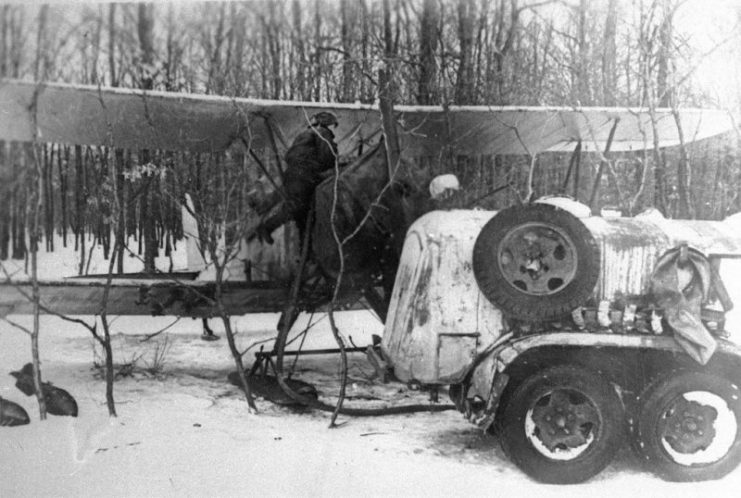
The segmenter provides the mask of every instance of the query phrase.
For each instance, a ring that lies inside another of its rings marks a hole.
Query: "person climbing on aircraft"
[[[301,241],[305,236],[307,217],[310,211],[316,187],[334,170],[337,158],[337,145],[334,140],[335,136],[330,127],[338,125],[337,117],[331,112],[323,111],[311,116],[309,127],[296,137],[285,155],[287,166],[284,176],[284,189],[286,196],[284,207],[281,211],[266,218],[257,229],[257,236],[262,241],[273,243],[271,233],[286,222],[292,220],[296,222]]]

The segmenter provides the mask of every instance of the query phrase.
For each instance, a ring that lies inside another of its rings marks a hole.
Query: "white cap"
[[[429,188],[431,198],[435,200],[440,199],[448,191],[452,190],[456,191],[460,189],[460,184],[457,178],[454,174],[444,174],[434,177],[430,183]]]

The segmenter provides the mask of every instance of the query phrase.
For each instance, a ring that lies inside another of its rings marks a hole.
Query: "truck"
[[[457,210],[430,212],[414,222],[406,233],[380,348],[396,377],[403,382],[447,389],[458,410],[474,424],[497,435],[508,458],[531,478],[548,483],[566,484],[582,482],[603,471],[626,440],[652,472],[669,481],[715,480],[731,472],[741,460],[741,339],[729,331],[733,291],[725,288],[721,275],[730,281],[741,256],[741,225],[736,215],[722,221],[670,220],[654,212],[630,218],[593,216],[586,206],[565,198],[553,198],[497,211]]]

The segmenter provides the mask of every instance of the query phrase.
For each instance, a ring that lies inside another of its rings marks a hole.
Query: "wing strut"
[[[582,141],[578,140],[577,144],[571,156],[568,169],[560,191],[565,194],[569,183],[572,172],[574,172],[574,184],[572,197],[576,200],[578,200],[578,186],[579,180],[580,160],[582,148]]]
[[[619,118],[615,118],[611,129],[608,138],[603,155],[603,159],[601,160],[593,186],[588,205],[590,208],[593,206],[597,196],[604,168],[606,164],[606,156],[609,152],[613,141],[618,124],[620,120]]]

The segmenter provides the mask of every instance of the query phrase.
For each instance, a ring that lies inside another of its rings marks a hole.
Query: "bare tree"
[[[140,51],[140,87],[145,90],[151,90],[154,86],[154,75],[155,71],[154,64],[154,8],[153,4],[139,3],[138,8],[137,29]],[[151,178],[144,183],[144,189],[140,198],[140,214],[144,252],[144,272],[155,273],[155,261],[158,251],[157,237],[154,219],[150,214],[155,200],[155,190],[151,184],[157,180]],[[144,165],[150,162],[150,151],[145,149],[141,151],[141,161]]]
[[[607,9],[604,26],[604,33],[601,58],[602,100],[604,105],[613,106],[617,104],[617,16],[617,4],[616,0],[608,0]]]
[[[437,66],[436,55],[439,36],[438,28],[439,22],[439,17],[438,0],[424,0],[420,22],[420,58],[419,79],[417,97],[417,103],[424,105],[429,105],[435,102],[435,91],[437,75]]]
[[[455,102],[460,105],[470,104],[474,102],[474,91],[473,86],[475,82],[473,62],[473,47],[474,25],[476,12],[476,8],[474,0],[458,0],[457,10],[458,14],[459,61],[458,66],[455,90]]]
[[[45,189],[44,180],[39,152],[39,145],[35,140],[31,145],[32,149],[34,180],[35,185],[31,192],[30,214],[31,222],[29,229],[32,291],[33,315],[33,327],[31,331],[31,343],[34,389],[39,407],[40,416],[42,420],[46,419],[46,404],[43,392],[40,365],[39,345],[41,304],[41,298],[38,274],[38,257],[40,233],[40,217],[44,208],[43,201],[43,193]],[[35,109],[33,115],[35,121]]]

